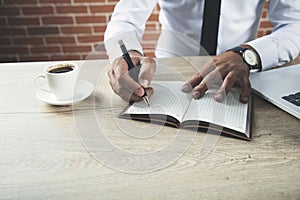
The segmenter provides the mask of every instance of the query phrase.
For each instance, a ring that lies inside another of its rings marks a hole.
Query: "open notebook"
[[[180,81],[157,81],[152,84],[155,92],[149,99],[151,106],[149,107],[143,102],[136,102],[126,108],[120,115],[120,117],[130,119],[155,122],[170,125],[179,128],[197,128],[201,130],[209,129],[249,140],[252,138],[251,133],[251,99],[248,104],[239,103],[239,97],[240,93],[239,90],[233,89],[228,93],[226,99],[221,103],[217,102],[212,98],[217,89],[210,89],[205,96],[198,100],[194,100],[191,96],[192,95],[181,92],[181,86],[185,83]]]

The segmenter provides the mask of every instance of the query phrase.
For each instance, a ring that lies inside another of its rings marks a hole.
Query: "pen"
[[[119,40],[119,44],[123,54],[123,58],[124,58],[128,66],[128,70],[131,77],[136,81],[138,81],[139,67],[135,67],[133,63],[125,46],[122,40]],[[149,98],[148,97],[146,93],[146,90],[144,90],[144,95],[142,97],[146,105],[150,106]]]

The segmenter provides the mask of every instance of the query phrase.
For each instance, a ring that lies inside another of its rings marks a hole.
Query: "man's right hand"
[[[120,96],[123,99],[127,101],[141,101],[144,94],[144,89],[149,97],[152,95],[154,91],[150,86],[153,76],[155,72],[156,66],[155,60],[152,58],[142,56],[139,52],[135,51],[129,51],[129,54],[133,62],[136,67],[140,67],[140,72],[138,78],[138,83],[133,78],[129,76],[128,66],[124,58],[122,57],[117,58],[111,65],[108,71],[109,82],[114,92]]]

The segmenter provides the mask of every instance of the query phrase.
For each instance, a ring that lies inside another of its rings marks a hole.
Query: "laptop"
[[[274,69],[256,73],[250,74],[249,78],[252,86],[252,90],[256,93],[275,105],[294,116],[300,120],[300,64],[296,64],[298,65],[294,65],[286,67],[282,67]]]

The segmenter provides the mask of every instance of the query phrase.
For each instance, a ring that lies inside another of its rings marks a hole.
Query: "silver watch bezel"
[[[256,53],[250,49],[247,49],[243,51],[243,57],[245,62],[250,66],[251,66],[251,70],[252,69],[256,66],[258,65],[258,61]]]

